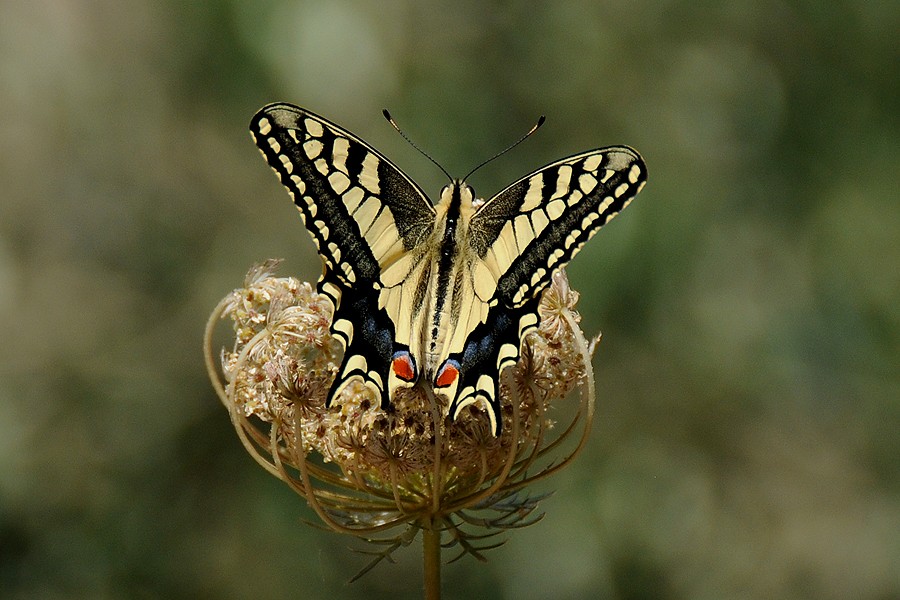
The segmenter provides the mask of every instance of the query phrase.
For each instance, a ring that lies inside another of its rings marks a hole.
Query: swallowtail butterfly
[[[356,136],[328,120],[294,105],[281,103],[265,106],[252,119],[250,128],[257,146],[290,194],[325,263],[318,289],[333,305],[332,332],[344,347],[344,357],[328,399],[334,398],[353,378],[361,378],[387,409],[396,390],[423,381],[449,398],[449,414],[454,420],[463,407],[479,401],[488,412],[493,433],[498,436],[502,423],[498,384],[501,371],[518,360],[523,337],[538,324],[537,303],[553,272],[563,267],[600,228],[629,204],[646,182],[647,170],[639,153],[625,146],[601,148],[562,159],[527,175],[485,202],[477,200],[473,188],[463,180],[453,180],[442,189],[438,203],[433,204],[419,186],[381,153]]]

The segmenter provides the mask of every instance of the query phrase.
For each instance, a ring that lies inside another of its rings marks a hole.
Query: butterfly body
[[[388,406],[397,389],[424,383],[450,398],[450,415],[454,418],[464,406],[479,402],[486,408],[494,434],[500,432],[499,373],[518,360],[521,341],[538,324],[537,303],[554,270],[563,267],[604,223],[626,206],[646,181],[646,169],[638,153],[626,147],[605,148],[570,157],[530,174],[482,204],[466,181],[454,180],[443,189],[435,205],[411,179],[367,143],[320,116],[286,103],[266,106],[251,120],[251,131],[261,152],[289,191],[323,259],[324,271],[317,288],[334,304],[331,331],[346,349],[330,398],[336,396],[352,379],[361,379]]]

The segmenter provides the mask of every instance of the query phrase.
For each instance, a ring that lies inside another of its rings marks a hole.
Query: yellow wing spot
[[[335,192],[342,195],[350,186],[350,179],[343,173],[339,171],[334,171],[328,176],[328,180]]]
[[[602,213],[607,210],[614,200],[613,196],[606,196],[599,205],[597,211],[598,213]]]
[[[391,231],[385,231],[375,240],[370,243],[372,253],[376,259],[381,263],[383,259],[402,251],[402,240]]]
[[[296,130],[292,129],[289,129],[288,132],[289,135],[294,142],[296,144],[300,144],[300,140]]]
[[[324,128],[320,122],[309,118],[306,118],[304,122],[307,131],[311,136],[316,137],[321,137],[324,132]]]
[[[599,216],[597,213],[589,213],[583,220],[581,226],[581,230],[588,230],[593,223]]]
[[[335,263],[341,263],[341,252],[338,246],[333,242],[328,242],[328,249],[331,254],[333,259]]]
[[[380,188],[378,174],[379,159],[372,153],[368,153],[363,161],[362,168],[359,177],[359,182],[370,192],[376,195],[380,193]]]
[[[533,313],[529,313],[524,315],[520,318],[519,325],[519,338],[523,337],[528,331],[537,327],[539,320],[537,315]]]
[[[630,186],[626,183],[621,183],[615,190],[614,194],[617,199],[626,193]]]
[[[546,207],[546,211],[550,219],[555,221],[557,219],[562,215],[566,207],[566,205],[564,201],[560,199],[557,199],[550,202]]]
[[[543,173],[539,173],[529,179],[529,186],[524,198],[520,210],[524,212],[530,211],[538,207],[542,201]]]
[[[598,168],[603,158],[603,154],[596,154],[586,158],[583,163],[584,170],[593,172]]]
[[[352,186],[347,192],[343,194],[343,201],[349,214],[353,214],[355,211],[365,198],[365,194],[363,190],[356,186]]]
[[[262,135],[268,135],[271,131],[271,124],[268,118],[262,117],[258,122],[258,126],[259,130]]]
[[[406,253],[387,268],[383,270],[379,278],[384,287],[388,288],[392,288],[403,283],[408,277],[415,264],[415,258],[413,253]]]
[[[327,176],[329,173],[329,168],[327,163],[324,159],[320,158],[316,160],[315,159],[314,164],[315,168],[323,175]]]
[[[318,157],[321,153],[323,149],[323,144],[317,140],[311,139],[303,143],[303,149],[309,159],[312,160]]]
[[[475,390],[473,386],[468,386],[461,391],[459,399],[455,409],[451,417],[453,420],[457,417],[461,410],[475,401],[475,397],[474,394]]]
[[[548,267],[552,268],[564,255],[564,251],[558,248],[552,252],[548,258]]]
[[[508,222],[504,225],[499,236],[491,247],[498,269],[498,273],[504,272],[512,262],[517,253],[515,248],[510,248],[506,241],[512,239],[513,229],[512,223]]]
[[[600,181],[605,184],[613,175],[615,172],[611,170],[606,169],[604,175]]]
[[[506,364],[517,362],[519,355],[518,347],[510,343],[506,343],[501,346],[498,353],[496,367],[499,373]]]
[[[342,171],[346,172],[346,159],[348,154],[349,142],[346,138],[340,137],[335,139],[332,145],[332,158],[334,166]]]
[[[375,220],[367,231],[365,231],[364,236],[368,239],[372,239],[377,240],[389,230],[389,228],[395,227],[393,217],[389,210],[387,209],[381,211],[380,215]]]
[[[551,198],[560,198],[568,194],[571,187],[571,179],[573,171],[572,167],[569,165],[562,165],[557,172],[557,184],[556,189]]]
[[[352,340],[354,333],[353,323],[345,319],[339,319],[333,323],[332,330],[337,334],[337,337],[344,347]]]
[[[303,196],[303,199],[308,207],[310,217],[316,217],[318,209],[313,199],[309,196]]]
[[[491,270],[487,267],[483,261],[476,259],[473,263],[472,274],[474,291],[477,297],[484,302],[488,302],[495,292],[497,283]]]
[[[305,184],[299,177],[295,175],[291,175],[291,181],[301,194],[305,192]]]
[[[272,149],[274,152],[279,153],[281,152],[281,147],[277,140],[272,137],[268,137],[267,140],[269,145]]]
[[[315,220],[313,224],[316,229],[320,232],[322,238],[326,240],[328,239],[330,232],[329,228],[327,226],[324,221],[319,220]]]
[[[575,205],[579,201],[582,199],[583,195],[578,189],[572,191],[570,195],[566,198],[566,202],[570,207]]]
[[[536,236],[540,235],[549,223],[549,219],[546,213],[543,209],[536,209],[531,212],[529,216],[531,220],[532,227]]]
[[[577,240],[578,236],[578,232],[571,232],[567,237],[565,241],[565,248],[570,248]]]
[[[637,181],[641,173],[640,168],[637,164],[634,164],[629,171],[628,179],[631,184],[635,184]]]
[[[350,263],[342,262],[341,267],[347,279],[352,285],[356,280],[355,272],[349,264]]]
[[[330,302],[332,306],[332,311],[336,310],[340,303],[341,296],[342,294],[340,289],[331,282],[326,282],[322,284],[322,293]]]
[[[592,175],[588,173],[583,173],[579,178],[579,185],[581,189],[584,194],[589,194],[597,185],[597,179]]]
[[[293,171],[293,165],[289,159],[286,155],[280,154],[279,158],[285,169],[288,174],[291,174]]]
[[[379,202],[368,197],[364,202],[363,201],[352,215],[359,225],[361,232],[365,232],[371,227],[380,206]]]
[[[532,287],[536,286],[541,279],[545,276],[546,270],[542,268],[538,268],[533,274],[531,278],[531,285]]]
[[[520,215],[514,219],[514,228],[518,250],[519,254],[523,253],[534,237],[534,234],[527,215]]]

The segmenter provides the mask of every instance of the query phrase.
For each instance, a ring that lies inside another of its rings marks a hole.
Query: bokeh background
[[[588,333],[605,333],[595,363],[601,404],[591,442],[575,465],[536,491],[552,491],[542,523],[510,535],[485,565],[466,557],[444,569],[445,597],[661,599],[793,598],[886,600],[900,597],[900,509],[898,505],[898,426],[900,422],[900,135],[900,4],[884,1],[588,1],[558,2],[188,2],[157,0],[7,0],[0,9],[0,598],[416,598],[421,592],[420,549],[411,546],[352,586],[345,581],[367,562],[358,542],[306,526],[311,510],[245,455],[205,376],[199,343],[207,314],[256,260],[287,257],[281,273],[315,280],[319,262],[293,208],[249,138],[248,119],[265,102],[288,100],[326,115],[377,146],[429,190],[438,191],[445,178],[387,126],[379,111],[388,106],[405,130],[453,173],[460,174],[515,139],[542,113],[549,118],[540,133],[472,178],[477,190],[488,195],[526,172],[567,154],[617,142],[635,146],[647,159],[651,181],[637,201],[587,247],[570,268]]]

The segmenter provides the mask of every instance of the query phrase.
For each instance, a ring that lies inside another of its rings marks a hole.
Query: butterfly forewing
[[[482,260],[493,281],[497,299],[508,306],[521,306],[549,284],[552,271],[565,265],[596,232],[626,206],[640,190],[646,180],[646,168],[640,156],[629,147],[608,147],[570,157],[542,168],[511,185],[483,205],[472,218],[470,224],[470,240],[473,250]]]
[[[360,139],[322,117],[289,104],[273,104],[261,109],[251,121],[251,132],[261,152],[289,192],[326,265],[319,288],[334,304],[332,331],[345,345],[343,364],[332,392],[337,393],[353,376],[359,376],[381,396],[382,406],[389,402],[385,378],[394,348],[395,315],[390,315],[379,304],[378,291],[384,271],[427,240],[434,226],[435,215],[433,206],[418,186],[387,159]]]
[[[478,259],[473,261],[472,272],[476,299],[488,307],[487,318],[468,331],[464,350],[453,357],[463,365],[459,394],[449,409],[453,417],[467,404],[481,400],[490,406],[495,428],[500,426],[500,407],[496,397],[497,380],[503,368],[518,361],[522,340],[538,323],[537,305],[540,292],[549,285],[552,273],[567,264],[588,239],[627,205],[646,182],[646,168],[638,153],[628,147],[608,147],[569,157],[540,169],[509,186],[480,207],[469,222],[468,241]]]

